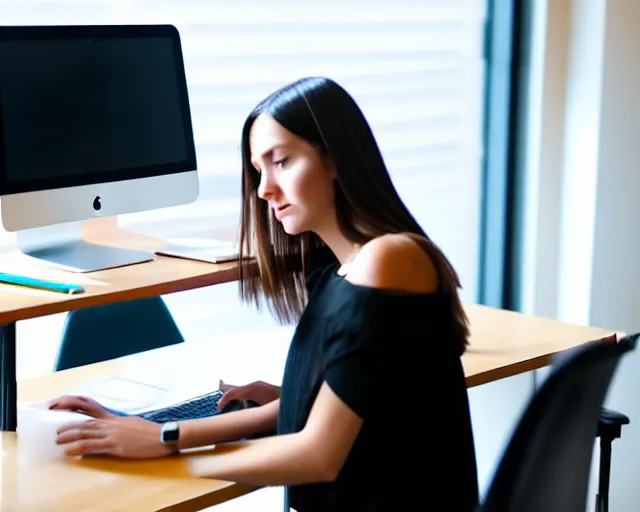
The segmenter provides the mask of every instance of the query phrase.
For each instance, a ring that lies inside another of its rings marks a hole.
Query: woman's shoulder
[[[314,276],[314,295],[308,306],[307,316],[317,321],[327,321],[333,331],[347,329],[360,331],[372,329],[381,331],[390,326],[417,327],[426,323],[438,323],[446,317],[444,313],[450,309],[449,296],[440,292],[437,274],[426,252],[409,238],[401,235],[384,235],[365,244],[352,262],[340,268],[336,265],[326,268]]]
[[[364,244],[354,259],[348,265],[343,266],[343,277],[352,285],[376,289],[418,294],[434,293],[438,290],[439,277],[436,269],[429,255],[421,243],[412,236],[399,233],[379,236]]]

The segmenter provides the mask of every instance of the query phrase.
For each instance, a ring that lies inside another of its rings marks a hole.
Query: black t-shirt
[[[278,428],[280,434],[297,432],[303,429],[323,381],[364,421],[359,434],[338,477],[334,482],[291,486],[287,489],[289,505],[299,512],[332,511],[424,511],[428,510],[466,512],[473,510],[478,498],[477,474],[466,386],[454,326],[450,297],[444,293],[414,294],[354,285],[337,273],[338,264],[316,269],[307,279],[309,299],[290,346],[282,384]]]

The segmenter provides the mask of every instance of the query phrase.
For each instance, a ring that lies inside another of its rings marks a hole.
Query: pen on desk
[[[5,284],[22,287],[42,290],[65,294],[75,294],[84,292],[84,288],[80,285],[63,283],[12,274],[0,272],[0,284]]]

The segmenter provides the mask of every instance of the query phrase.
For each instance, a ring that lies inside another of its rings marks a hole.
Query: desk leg
[[[0,326],[0,430],[5,431],[16,431],[17,425],[17,393],[16,370],[16,322]]]

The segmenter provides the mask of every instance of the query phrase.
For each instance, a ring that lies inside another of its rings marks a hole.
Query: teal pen
[[[34,278],[12,274],[4,273],[0,273],[0,284],[4,284],[48,291],[65,294],[75,294],[84,292],[84,288],[78,285],[61,283]]]

